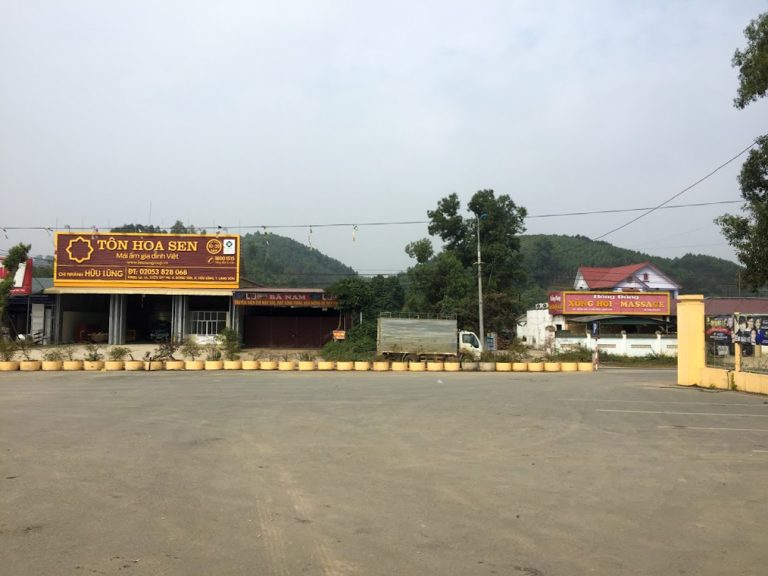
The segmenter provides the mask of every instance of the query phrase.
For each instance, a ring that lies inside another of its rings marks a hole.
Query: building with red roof
[[[641,263],[609,268],[587,267],[579,267],[574,284],[575,290],[610,291],[624,292],[633,291],[645,292],[650,291],[670,291],[674,298],[682,287],[648,261]]]

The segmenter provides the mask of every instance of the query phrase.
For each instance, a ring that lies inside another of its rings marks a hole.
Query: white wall
[[[549,326],[561,325],[563,330],[568,328],[565,319],[562,315],[554,316],[550,314],[545,303],[533,310],[528,310],[526,314],[526,323],[518,328],[517,334],[519,338],[525,337],[527,346],[540,347],[546,346],[548,334],[551,338],[555,333],[545,330]]]
[[[555,339],[555,351],[565,351],[580,346],[585,347],[590,350],[594,350],[596,343],[601,351],[605,351],[613,354],[640,357],[656,354],[670,356],[677,356],[677,337],[659,335],[642,337],[637,335],[619,335],[612,337],[601,336],[597,341],[589,335],[581,337],[576,336],[566,337],[559,337]]]

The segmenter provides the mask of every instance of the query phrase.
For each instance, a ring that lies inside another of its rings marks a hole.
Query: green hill
[[[702,293],[707,296],[735,296],[739,294],[739,276],[741,268],[738,264],[723,259],[701,254],[687,254],[678,258],[666,258],[617,247],[603,241],[595,241],[583,236],[547,235],[526,235],[521,237],[521,249],[529,276],[530,288],[549,289],[561,289],[572,288],[578,266],[611,267],[649,261],[683,287],[681,293]]]
[[[342,278],[357,274],[353,269],[313,248],[309,247],[289,238],[270,233],[265,234],[258,232],[241,236],[241,247],[242,259],[241,276],[256,283],[268,286],[293,287],[327,287]]]

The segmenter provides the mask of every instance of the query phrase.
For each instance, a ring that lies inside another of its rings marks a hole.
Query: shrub
[[[60,350],[56,349],[50,349],[45,352],[42,357],[44,361],[53,362],[59,362],[63,360],[64,354]]]
[[[217,336],[217,340],[219,347],[223,350],[226,360],[235,360],[239,359],[238,353],[241,351],[239,335],[236,331],[230,328],[223,328]]]
[[[177,340],[170,339],[160,343],[150,356],[150,361],[159,360],[175,360],[174,353],[184,346]]]
[[[99,346],[95,343],[89,343],[85,345],[85,351],[84,360],[93,362],[103,360],[103,355],[100,350]]]
[[[187,336],[183,341],[180,350],[181,354],[186,358],[188,358],[194,361],[202,354],[202,348],[195,338],[192,336]]]
[[[61,347],[60,348],[61,352],[63,356],[66,360],[71,361],[75,360],[76,347],[72,345],[66,345]]]
[[[217,361],[222,359],[222,353],[220,349],[217,344],[211,344],[205,347],[206,355],[206,361]]]
[[[0,337],[0,358],[3,361],[12,361],[15,357],[17,353],[18,349],[16,343],[9,339],[4,338]]]
[[[25,360],[29,361],[31,358],[32,350],[34,346],[34,343],[29,337],[25,336],[19,339],[16,344],[17,347],[20,352]]]
[[[323,348],[320,355],[327,360],[372,360],[375,355],[376,345],[376,321],[366,321],[348,330],[345,340],[328,342]]]
[[[108,354],[108,358],[112,361],[122,361],[131,354],[131,350],[129,348],[120,346],[114,346],[109,350]]]

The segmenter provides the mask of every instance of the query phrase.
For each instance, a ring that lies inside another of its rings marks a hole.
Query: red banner
[[[12,296],[27,295],[31,294],[33,273],[33,259],[29,258],[26,262],[22,262],[19,266],[16,273],[14,285],[11,289],[10,294]],[[0,280],[4,279],[7,271],[3,265],[4,258],[0,258]]]
[[[239,284],[239,236],[233,235],[95,233],[56,233],[55,241],[54,286],[173,287],[237,288]]]
[[[548,301],[550,313],[568,315],[584,314],[591,315],[633,315],[666,316],[671,315],[671,300],[669,292],[603,292],[581,291],[550,292]]]

